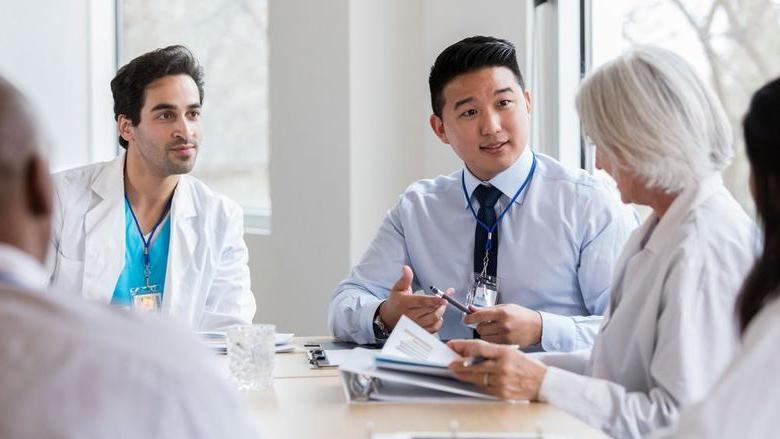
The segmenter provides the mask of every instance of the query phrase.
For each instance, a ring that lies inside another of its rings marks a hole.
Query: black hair
[[[780,77],[765,85],[753,95],[749,109],[743,121],[743,125],[747,155],[751,165],[753,190],[757,212],[762,224],[764,235],[764,244],[762,252],[745,281],[737,303],[737,311],[740,328],[743,334],[751,321],[764,305],[780,295]]]
[[[140,122],[140,115],[144,102],[145,90],[148,85],[158,79],[170,75],[186,74],[190,76],[196,84],[199,92],[200,103],[202,104],[204,95],[204,88],[203,69],[197,60],[189,49],[180,45],[173,45],[146,53],[134,59],[120,69],[110,83],[114,102],[114,116],[117,121],[120,115],[127,117],[136,127]],[[129,143],[120,136],[119,142],[122,147],[127,148]]]
[[[508,41],[488,36],[473,36],[454,43],[439,54],[430,71],[429,82],[432,109],[434,114],[441,117],[444,104],[443,91],[446,85],[456,77],[462,74],[472,72],[487,67],[505,67],[511,70],[522,90],[525,90],[524,80],[519,68],[514,45]]]

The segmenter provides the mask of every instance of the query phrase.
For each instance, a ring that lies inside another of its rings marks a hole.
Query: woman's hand
[[[546,366],[539,361],[529,357],[512,347],[493,344],[480,340],[451,340],[447,345],[466,360],[452,362],[449,367],[458,380],[472,383],[488,393],[505,400],[536,400],[546,372]],[[468,359],[484,359],[485,361],[472,365],[468,365]]]

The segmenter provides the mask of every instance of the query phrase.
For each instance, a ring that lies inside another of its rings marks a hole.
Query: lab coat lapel
[[[703,202],[723,184],[719,174],[714,174],[698,182],[692,184],[683,191],[674,201],[660,221],[655,214],[651,213],[643,224],[637,229],[633,233],[626,244],[616,266],[614,282],[611,290],[610,305],[602,323],[601,332],[605,329],[609,322],[611,315],[619,304],[624,290],[632,286],[623,286],[623,277],[627,271],[636,272],[642,269],[653,255],[664,254],[667,246],[675,243],[669,240],[675,239],[674,230],[678,228],[692,210]],[[643,248],[642,242],[653,227],[656,226]],[[647,252],[641,252],[644,248]]]
[[[600,330],[603,331],[608,325],[611,319],[611,316],[621,300],[624,288],[623,281],[626,272],[630,270],[635,270],[637,266],[641,266],[641,261],[642,241],[656,220],[654,214],[650,214],[643,224],[631,234],[622,251],[614,267],[614,274],[612,286],[610,292],[610,304],[604,316]]]
[[[86,213],[84,221],[85,245],[85,262],[82,283],[84,297],[106,303],[111,300],[118,277],[124,265],[125,236],[124,205],[124,162],[125,154],[123,153],[100,170],[90,187],[100,200]]]
[[[714,193],[724,185],[720,174],[715,173],[698,182],[692,183],[679,194],[668,208],[653,234],[648,241],[646,247],[658,253],[662,253],[671,245],[675,245],[676,234],[672,232],[678,229],[683,222],[688,218],[691,212],[708,199]]]
[[[195,271],[197,259],[195,253],[199,240],[199,234],[197,230],[197,211],[190,181],[184,174],[180,179],[175,192],[172,204],[170,217],[171,221],[171,230],[166,278],[164,290],[163,309],[163,314],[174,315],[189,314],[193,299],[193,292],[196,288],[197,277]]]

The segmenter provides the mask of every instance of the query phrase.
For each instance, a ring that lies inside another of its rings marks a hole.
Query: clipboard
[[[306,351],[307,359],[311,369],[335,368],[340,366],[339,362],[332,363],[327,355],[327,351],[344,351],[351,350],[357,347],[373,350],[382,348],[382,344],[376,344],[360,345],[355,343],[340,341],[334,341],[332,342],[326,342],[318,343],[316,342],[304,343],[304,348]]]

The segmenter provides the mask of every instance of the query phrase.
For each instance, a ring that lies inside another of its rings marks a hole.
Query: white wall
[[[258,300],[258,314],[255,320],[276,323],[279,329],[304,334],[324,333],[326,308],[329,290],[338,281],[349,262],[349,138],[349,0],[335,0],[324,2],[301,0],[280,0],[269,2],[270,117],[272,229],[271,236],[249,237],[250,261],[254,290]]]
[[[39,114],[44,131],[51,143],[49,161],[55,171],[110,157],[114,150],[112,119],[113,115],[109,83],[115,69],[114,40],[114,2],[95,0],[68,0],[64,1],[32,0],[21,2],[2,0],[0,19],[0,72],[26,94]]]
[[[422,5],[419,0],[367,1],[354,0],[350,4],[350,129],[350,260],[353,264],[360,258],[388,210],[407,186],[423,174],[425,157],[422,139],[428,129],[425,99],[427,95],[427,78],[424,74],[425,59],[418,43],[423,40]],[[347,273],[342,268],[341,277]]]

